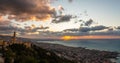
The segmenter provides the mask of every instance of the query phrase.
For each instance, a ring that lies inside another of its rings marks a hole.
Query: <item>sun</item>
[[[62,39],[65,40],[71,40],[72,38],[72,36],[63,36]]]

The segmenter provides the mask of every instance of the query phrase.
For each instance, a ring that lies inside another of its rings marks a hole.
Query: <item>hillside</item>
[[[30,48],[26,48],[26,46],[22,44],[13,44],[9,46],[8,46],[6,50],[4,51],[5,63],[12,63],[10,62],[15,63],[75,63],[71,61],[64,58],[61,58],[57,56],[57,55],[50,51],[48,51],[39,47],[33,46]]]

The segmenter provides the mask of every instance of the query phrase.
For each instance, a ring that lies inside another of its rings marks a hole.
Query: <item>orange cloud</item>
[[[54,15],[56,11],[55,10],[50,4],[50,1],[52,0],[18,0],[8,1],[0,0],[0,4],[1,2],[0,7],[1,8],[3,9],[0,9],[0,13],[2,16],[7,15],[8,15],[8,19],[15,19],[17,21],[21,21],[34,20],[35,22],[35,20],[39,21],[43,20],[42,21],[47,19],[52,18],[50,17]]]
[[[0,20],[2,20],[2,16],[0,16]]]
[[[35,24],[30,25],[33,27],[31,28],[35,28],[36,27]]]

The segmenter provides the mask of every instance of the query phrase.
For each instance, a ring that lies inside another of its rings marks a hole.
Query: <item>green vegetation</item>
[[[74,62],[67,60],[68,59],[58,57],[57,55],[50,51],[48,51],[39,47],[35,46],[30,47],[32,48],[27,48],[25,45],[21,44],[11,44],[13,45],[8,45],[10,46],[6,47],[7,49],[3,52],[5,52],[4,57],[5,55],[5,63],[74,63]]]

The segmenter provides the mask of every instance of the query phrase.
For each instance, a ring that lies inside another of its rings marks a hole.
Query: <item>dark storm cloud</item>
[[[18,19],[16,20],[22,19],[26,20],[29,19],[34,16],[35,17],[38,19],[43,19],[48,18],[48,15],[50,15],[50,16],[54,14],[55,10],[48,5],[50,0],[0,0],[0,14],[3,15],[9,14],[9,17],[12,19]],[[13,15],[15,16],[10,16]]]
[[[58,16],[52,20],[52,23],[58,23],[65,22],[69,22],[72,17],[72,15],[60,15],[62,16]]]

